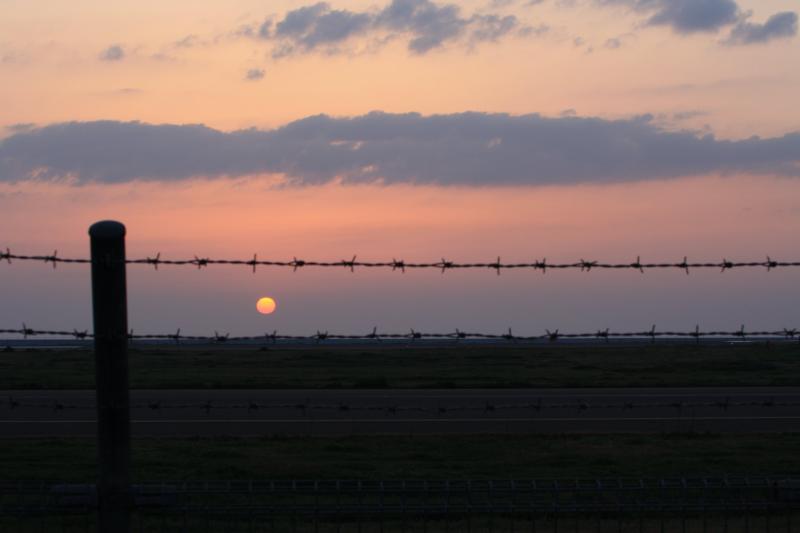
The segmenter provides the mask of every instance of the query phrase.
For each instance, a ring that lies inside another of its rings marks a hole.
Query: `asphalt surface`
[[[131,390],[131,423],[133,436],[246,436],[278,434],[340,435],[361,434],[505,433],[724,432],[800,432],[800,388],[741,388],[598,389],[402,390]],[[0,391],[5,401],[0,404],[0,437],[45,436],[92,436],[96,429],[94,390]]]

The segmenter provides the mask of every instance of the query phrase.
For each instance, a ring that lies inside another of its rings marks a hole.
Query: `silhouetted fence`
[[[228,334],[200,335],[183,335],[178,328],[175,333],[141,334],[130,331],[122,335],[130,341],[143,340],[164,340],[178,343],[182,341],[218,343],[240,343],[290,341],[365,340],[379,341],[452,340],[486,340],[516,342],[531,342],[544,341],[555,342],[561,339],[590,339],[608,341],[615,339],[647,339],[653,342],[658,338],[673,339],[693,339],[697,342],[704,338],[744,340],[749,339],[768,339],[789,340],[800,339],[800,330],[796,328],[746,331],[743,324],[738,330],[718,331],[701,331],[699,324],[693,331],[657,331],[654,324],[648,331],[616,332],[609,329],[580,333],[562,333],[557,329],[551,331],[546,329],[544,334],[536,335],[522,335],[514,334],[511,329],[501,334],[470,332],[458,330],[448,333],[436,333],[412,330],[407,333],[390,333],[378,332],[376,328],[365,334],[339,334],[319,331],[310,335],[292,335],[273,333],[245,336],[232,336]],[[13,329],[0,329],[0,334],[16,334],[25,338],[37,336],[72,338],[79,340],[93,339],[95,335],[87,330],[41,330],[30,328],[23,324],[23,328]]]
[[[133,526],[140,531],[369,531],[492,532],[539,531],[741,531],[792,532],[800,517],[800,481],[790,477],[726,477],[720,478],[460,481],[363,481],[339,480],[217,481],[140,483],[131,485]],[[0,524],[8,528],[31,526],[26,531],[44,525],[47,531],[90,531],[95,527],[91,514],[97,506],[95,485],[57,482],[0,482]]]
[[[441,399],[434,405],[397,404],[395,396],[387,396],[382,403],[347,402],[327,403],[302,401],[291,403],[253,401],[244,399],[237,401],[173,402],[156,399],[129,403],[130,409],[160,412],[168,410],[201,411],[208,415],[214,411],[246,411],[250,413],[276,411],[293,412],[304,416],[315,412],[340,413],[378,413],[389,416],[401,414],[414,414],[443,415],[457,413],[479,413],[488,414],[506,411],[524,411],[540,413],[545,411],[580,412],[596,410],[621,412],[637,410],[668,409],[676,411],[702,409],[707,410],[711,409],[725,412],[736,409],[753,408],[773,410],[799,408],[800,401],[785,401],[772,398],[744,401],[730,401],[727,397],[710,401],[642,401],[610,402],[564,401],[560,402],[544,401],[540,398],[524,402],[498,403],[494,401],[484,401],[478,396],[470,403],[444,403]],[[92,411],[97,408],[94,402],[79,402],[49,397],[16,397],[12,395],[0,404],[0,408],[12,411],[21,409],[45,411],[57,414],[64,411]]]
[[[111,533],[127,532],[137,525],[140,530],[193,531],[200,529],[295,531],[318,531],[324,527],[350,531],[372,526],[382,531],[449,531],[475,531],[558,530],[564,519],[571,520],[576,531],[591,525],[601,530],[604,523],[615,523],[620,532],[632,516],[638,519],[638,531],[648,531],[657,523],[662,531],[677,520],[686,532],[687,520],[702,519],[702,527],[728,531],[732,519],[750,529],[751,520],[767,520],[753,530],[770,531],[780,518],[779,530],[791,531],[800,498],[796,482],[790,479],[700,480],[538,482],[534,481],[488,482],[281,482],[130,484],[130,406],[127,376],[127,348],[130,340],[208,341],[353,340],[482,339],[514,342],[568,339],[656,338],[665,337],[702,339],[708,337],[795,339],[798,328],[767,331],[699,331],[649,331],[617,333],[607,329],[589,333],[561,333],[557,329],[541,335],[490,334],[456,331],[452,333],[377,333],[344,335],[318,331],[310,336],[267,334],[247,337],[182,335],[179,329],[175,334],[134,335],[127,327],[126,268],[128,264],[191,266],[199,268],[221,264],[247,266],[255,273],[258,266],[287,267],[295,271],[302,267],[355,268],[422,269],[485,269],[497,271],[520,269],[539,271],[575,269],[586,272],[602,269],[638,271],[653,269],[704,269],[775,268],[800,267],[800,262],[756,261],[681,262],[643,263],[639,257],[634,262],[610,263],[584,260],[568,263],[549,263],[545,260],[523,263],[484,262],[462,263],[446,260],[428,262],[342,260],[333,262],[311,261],[294,258],[290,261],[213,259],[206,257],[178,260],[161,259],[160,254],[142,259],[126,259],[123,224],[107,221],[91,226],[91,258],[63,258],[56,255],[23,255],[0,251],[0,260],[38,261],[55,265],[62,263],[91,264],[94,331],[38,330],[27,327],[0,330],[0,334],[63,336],[94,340],[97,389],[98,478],[96,484],[0,484],[0,528],[15,531],[79,528]],[[543,409],[541,402],[522,406],[482,405],[486,413],[501,408]],[[276,407],[249,402],[227,406],[251,411]],[[151,402],[148,409],[196,408]],[[56,411],[75,407],[56,400],[51,404]],[[31,407],[9,397],[8,408]],[[208,402],[200,407],[208,412],[216,406]],[[382,406],[390,414],[401,406]],[[588,404],[566,407],[587,410]],[[332,408],[348,410],[349,406],[341,404]],[[613,406],[626,410],[634,405]]]
[[[444,259],[432,262],[410,262],[394,259],[390,261],[358,261],[356,256],[349,260],[329,261],[306,260],[294,258],[290,261],[270,260],[259,260],[255,254],[252,259],[217,259],[195,256],[190,259],[162,259],[159,252],[155,257],[123,260],[125,264],[136,264],[151,265],[157,269],[159,265],[176,266],[194,266],[201,268],[213,265],[228,265],[249,266],[255,273],[258,266],[287,267],[295,271],[304,267],[345,268],[355,272],[355,268],[384,269],[398,270],[404,273],[406,269],[437,269],[443,273],[448,270],[471,269],[495,270],[498,274],[503,270],[511,270],[518,269],[540,271],[544,273],[550,270],[579,270],[585,272],[604,269],[640,271],[659,269],[679,269],[689,274],[691,269],[719,269],[721,273],[727,270],[746,268],[764,268],[768,271],[781,268],[800,267],[800,261],[777,261],[768,256],[763,261],[733,261],[726,259],[719,261],[689,262],[686,256],[679,262],[642,263],[639,256],[635,261],[629,262],[605,263],[595,260],[580,260],[571,262],[549,263],[544,259],[540,261],[513,263],[503,263],[499,257],[493,262],[457,262]],[[50,255],[28,255],[14,254],[7,248],[5,252],[0,251],[0,261],[4,260],[10,264],[12,260],[35,261],[53,264],[54,269],[58,263],[75,264],[90,264],[93,260],[85,258],[63,258],[58,256],[56,250]]]

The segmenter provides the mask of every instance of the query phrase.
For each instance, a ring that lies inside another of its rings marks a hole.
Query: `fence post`
[[[93,317],[96,376],[98,471],[97,493],[98,499],[98,531],[102,533],[130,532],[131,497],[130,492],[130,428],[127,347],[128,343],[125,251],[125,228],[123,224],[113,221],[100,221],[90,226]]]

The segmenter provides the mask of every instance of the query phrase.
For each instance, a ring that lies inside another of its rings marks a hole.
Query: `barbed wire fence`
[[[325,531],[437,532],[456,531],[496,532],[621,531],[755,531],[791,533],[798,521],[797,483],[792,475],[766,477],[726,475],[720,478],[626,478],[474,480],[394,480],[306,479],[222,481],[182,480],[132,483],[130,490],[136,510],[132,519],[135,531],[279,531],[306,533]],[[95,524],[86,517],[98,506],[95,484],[44,481],[0,483],[0,512],[37,531],[93,531]]]
[[[231,410],[251,413],[280,410],[297,412],[305,416],[315,411],[344,414],[351,413],[380,413],[390,416],[406,413],[413,414],[445,415],[456,413],[478,413],[489,414],[506,411],[525,411],[539,413],[546,411],[560,411],[584,412],[593,410],[632,411],[636,410],[669,409],[677,411],[697,409],[708,409],[724,411],[742,408],[789,409],[800,407],[800,401],[777,400],[771,397],[758,400],[732,401],[728,398],[711,401],[591,402],[585,401],[549,402],[539,398],[535,401],[504,403],[487,401],[469,404],[407,405],[387,402],[396,398],[387,397],[387,401],[381,404],[339,402],[329,403],[299,401],[294,403],[242,400],[236,401],[172,402],[155,399],[130,403],[131,409],[159,412],[166,410],[190,410],[201,411],[208,415],[214,411]],[[10,395],[0,406],[10,411],[25,409],[47,410],[56,413],[67,411],[92,411],[98,406],[93,402],[82,403],[49,397],[38,397],[31,399]]]
[[[546,258],[540,261],[513,263],[504,263],[499,256],[493,262],[459,262],[443,259],[432,262],[410,262],[394,259],[390,261],[359,261],[355,255],[349,260],[330,261],[304,260],[295,257],[291,260],[259,260],[256,253],[251,259],[217,259],[195,256],[190,259],[162,259],[160,252],[154,256],[136,259],[125,259],[124,264],[151,265],[157,270],[160,265],[171,266],[193,266],[200,268],[216,265],[249,266],[254,274],[259,266],[290,268],[294,271],[306,267],[335,268],[345,268],[355,272],[355,268],[382,269],[404,272],[408,269],[432,269],[439,270],[443,273],[450,270],[471,269],[492,270],[498,272],[517,269],[539,271],[545,273],[549,270],[579,270],[583,272],[589,272],[593,270],[629,270],[643,273],[647,270],[679,269],[689,274],[691,269],[718,269],[722,272],[733,269],[754,268],[765,268],[768,272],[774,269],[800,267],[800,261],[777,261],[768,256],[765,260],[753,261],[733,261],[726,259],[719,261],[689,262],[685,255],[682,261],[674,262],[643,263],[638,256],[635,261],[627,262],[605,263],[595,260],[581,260],[570,262],[548,263]],[[10,264],[14,260],[40,262],[52,264],[54,269],[58,264],[91,264],[93,260],[86,258],[69,258],[59,257],[57,250],[50,254],[28,255],[14,254],[8,248],[0,252],[0,260]]]
[[[98,483],[91,492],[97,498],[84,506],[86,513],[96,511],[99,529],[105,531],[128,530],[135,502],[135,487],[130,482],[130,410],[158,411],[174,409],[201,410],[207,415],[218,410],[245,410],[250,414],[281,409],[309,413],[316,411],[334,412],[341,416],[355,416],[359,412],[380,412],[389,417],[420,413],[435,417],[460,412],[481,412],[485,416],[516,410],[536,411],[573,410],[579,412],[601,409],[625,411],[644,408],[677,409],[795,409],[800,403],[792,400],[767,398],[731,401],[727,398],[699,401],[588,402],[581,400],[555,402],[529,399],[429,406],[398,403],[393,404],[303,401],[292,403],[265,402],[248,400],[192,402],[164,401],[158,398],[130,403],[127,376],[127,344],[133,341],[202,342],[214,343],[300,341],[393,341],[478,340],[514,342],[555,342],[565,339],[588,339],[608,342],[613,339],[692,339],[696,342],[709,338],[794,340],[800,338],[797,327],[784,327],[749,331],[743,325],[736,329],[724,331],[702,331],[699,325],[688,331],[659,331],[654,324],[649,330],[613,331],[607,328],[585,333],[561,332],[560,328],[537,334],[491,333],[456,330],[451,332],[378,332],[377,327],[367,334],[342,334],[318,330],[312,335],[289,335],[276,332],[244,336],[233,336],[215,331],[213,335],[185,335],[178,329],[173,333],[143,334],[128,330],[125,274],[127,265],[204,268],[217,265],[247,267],[254,275],[260,267],[286,268],[296,272],[304,268],[322,268],[351,270],[382,269],[402,272],[423,269],[445,272],[468,269],[495,272],[522,270],[545,273],[555,270],[589,272],[612,270],[644,273],[650,270],[678,270],[687,274],[696,269],[727,271],[737,269],[764,269],[768,271],[800,267],[800,261],[778,261],[767,255],[765,260],[736,261],[724,258],[720,261],[689,262],[687,255],[681,261],[643,262],[638,255],[634,261],[605,262],[582,259],[570,262],[550,262],[546,259],[523,262],[503,262],[500,257],[486,262],[461,262],[445,259],[421,262],[393,258],[389,261],[363,261],[356,256],[336,261],[305,260],[294,257],[290,260],[263,260],[256,254],[246,259],[219,259],[198,255],[185,259],[163,259],[161,253],[136,259],[125,259],[125,228],[119,222],[103,221],[90,227],[92,257],[59,257],[57,250],[50,254],[16,254],[8,248],[0,252],[0,263],[39,262],[54,268],[61,264],[91,265],[95,331],[72,329],[35,329],[23,323],[21,328],[0,329],[0,335],[19,335],[25,339],[38,336],[60,337],[94,342],[97,363],[103,362],[103,368],[97,368],[97,401],[92,405],[56,398],[9,397],[1,406],[12,412],[36,409],[58,412],[84,409],[97,411],[99,456]],[[357,515],[367,510],[360,500],[347,510]],[[749,510],[749,503],[738,501],[731,504],[730,510]],[[788,504],[781,502],[780,508],[796,512],[798,503],[794,499]],[[489,521],[496,512],[504,512],[502,507],[488,510]],[[648,510],[637,503],[636,513]],[[411,509],[402,507],[403,520]],[[665,501],[657,502],[660,510],[665,509]],[[341,518],[341,510],[336,508],[334,517]],[[617,501],[619,513],[627,512]],[[771,502],[766,502],[765,512],[769,513]],[[702,503],[703,517],[709,509]],[[317,517],[320,508],[311,510]]]
[[[182,334],[180,327],[173,333],[138,334],[131,330],[125,337],[128,341],[147,340],[164,340],[178,343],[182,341],[197,342],[222,343],[301,341],[321,342],[339,340],[376,341],[456,340],[482,340],[516,342],[556,342],[561,339],[589,339],[609,341],[613,339],[647,339],[654,343],[657,338],[680,339],[693,339],[699,343],[702,338],[737,339],[770,339],[791,340],[800,339],[800,328],[790,328],[746,331],[743,324],[738,330],[701,331],[699,324],[692,331],[676,331],[670,330],[658,331],[654,325],[648,330],[624,332],[612,331],[608,328],[594,332],[574,333],[563,333],[558,329],[551,331],[546,329],[544,334],[534,335],[517,335],[509,328],[507,332],[499,334],[462,331],[458,329],[452,332],[430,332],[411,330],[406,333],[378,332],[376,326],[371,332],[363,334],[342,334],[319,331],[309,335],[280,334],[276,331],[259,335],[233,336],[216,332],[212,335],[192,335]],[[43,330],[30,328],[23,323],[21,328],[0,329],[0,334],[20,335],[24,338],[39,336],[70,338],[77,340],[91,340],[96,336],[86,329],[80,330]]]

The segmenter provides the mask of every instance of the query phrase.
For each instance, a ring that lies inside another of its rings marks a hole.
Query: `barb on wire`
[[[590,411],[631,411],[639,409],[657,409],[670,410],[679,413],[685,410],[700,409],[719,410],[727,413],[735,409],[795,409],[800,407],[800,401],[794,400],[775,401],[773,397],[732,401],[729,397],[690,401],[675,400],[671,401],[609,401],[591,402],[578,398],[571,398],[558,402],[543,402],[542,398],[519,399],[510,403],[499,403],[478,398],[467,403],[426,405],[412,404],[406,405],[391,403],[387,397],[385,403],[349,403],[345,402],[325,403],[297,403],[259,402],[252,399],[217,401],[208,400],[201,402],[170,402],[156,397],[130,402],[130,408],[160,412],[167,410],[199,410],[210,416],[212,411],[229,410],[245,410],[251,413],[270,411],[299,411],[304,415],[316,412],[342,413],[353,414],[360,412],[380,412],[392,416],[403,414],[427,413],[434,415],[475,412],[489,415],[495,413],[513,411],[532,411],[538,413],[553,411],[570,411],[580,413]],[[49,397],[19,397],[9,396],[4,405],[7,410],[32,409],[50,410],[56,413],[72,410],[91,410],[97,407],[92,400],[72,403]]]
[[[312,261],[299,259],[295,256],[291,261],[259,260],[256,253],[251,259],[216,259],[194,255],[192,259],[162,259],[160,251],[153,257],[147,256],[142,259],[127,259],[126,264],[137,264],[152,265],[157,271],[159,265],[180,266],[192,265],[200,269],[213,265],[230,265],[249,266],[254,274],[258,266],[287,267],[295,271],[304,267],[337,268],[344,267],[354,272],[357,267],[384,268],[404,272],[408,269],[437,269],[443,273],[449,270],[460,269],[476,269],[493,270],[499,274],[502,270],[520,269],[546,272],[550,269],[590,272],[594,270],[628,270],[643,273],[647,270],[662,269],[679,269],[689,274],[690,269],[718,269],[722,272],[739,268],[765,268],[768,272],[779,268],[800,267],[800,261],[777,261],[768,256],[762,261],[734,261],[724,258],[720,261],[689,262],[687,256],[678,262],[659,262],[643,263],[639,255],[634,262],[603,263],[597,260],[581,259],[575,262],[555,263],[548,263],[546,258],[540,261],[514,263],[501,261],[499,256],[494,261],[473,263],[452,261],[443,258],[439,261],[431,262],[409,262],[393,258],[391,261],[359,261],[354,254],[351,260],[328,261]],[[59,263],[89,264],[92,260],[84,258],[61,258],[56,251],[49,255],[28,255],[14,254],[7,247],[4,252],[0,250],[0,260],[9,263],[13,260],[30,261],[38,261],[52,264],[54,268]]]
[[[522,341],[543,341],[556,342],[562,339],[596,339],[608,342],[612,339],[650,339],[653,343],[658,338],[691,338],[698,342],[703,338],[736,339],[746,340],[750,338],[800,340],[799,328],[788,328],[747,331],[742,324],[738,329],[727,331],[701,331],[699,324],[691,331],[657,331],[654,324],[649,330],[639,331],[616,332],[606,328],[583,333],[562,333],[558,328],[553,330],[545,329],[545,334],[521,335],[514,334],[510,328],[504,333],[467,332],[458,328],[448,333],[424,332],[412,329],[407,333],[381,333],[375,326],[370,333],[350,334],[338,334],[320,330],[310,335],[293,335],[273,333],[247,336],[232,336],[228,333],[222,334],[215,330],[213,335],[184,335],[179,327],[174,334],[134,334],[133,329],[127,334],[128,340],[165,340],[179,344],[182,340],[186,341],[219,343],[271,341],[314,341],[318,343],[331,340],[366,340],[381,341],[385,339],[414,341],[419,340],[493,340],[513,342]],[[25,338],[36,336],[47,336],[84,340],[94,338],[94,334],[86,330],[39,330],[28,327],[24,322],[21,328],[0,329],[0,334],[10,334],[21,335]]]

